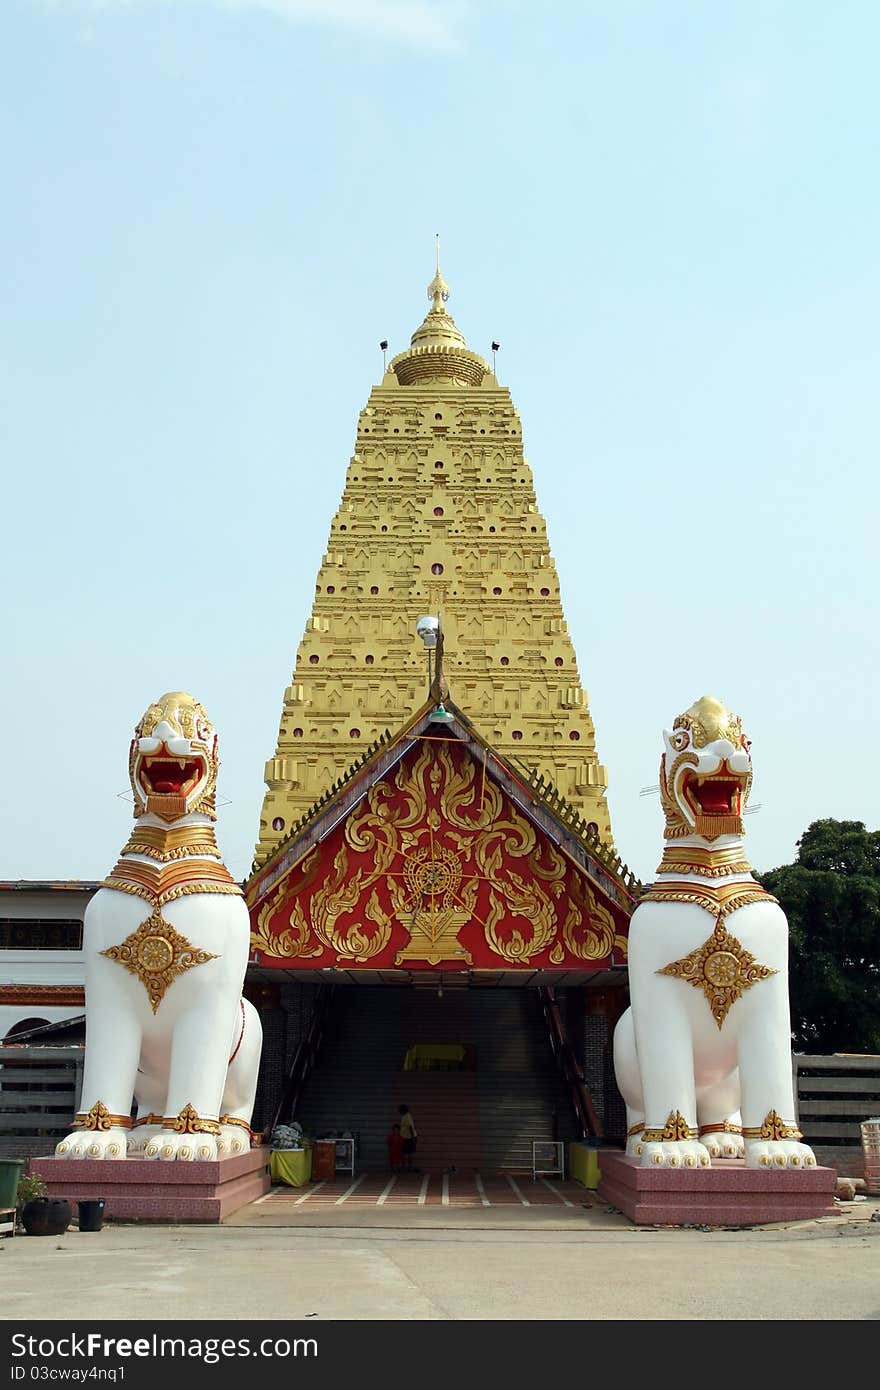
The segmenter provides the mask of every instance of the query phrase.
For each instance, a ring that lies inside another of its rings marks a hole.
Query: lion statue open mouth
[[[160,1159],[207,1160],[249,1149],[262,1038],[259,1016],[241,995],[249,949],[249,918],[239,887],[222,862],[214,832],[219,740],[203,707],[189,693],[174,690],[150,705],[135,729],[128,756],[136,825],[116,864],[87,908],[84,924],[87,1041],[81,1101],[73,1132],[55,1148],[61,1157],[123,1159],[128,1155]]]
[[[616,1078],[627,1108],[627,1153],[647,1165],[702,1167],[719,1158],[744,1158],[747,1166],[814,1167],[815,1158],[795,1126],[788,988],[788,926],[780,906],[753,877],[743,841],[743,816],[752,782],[751,748],[740,721],[715,698],[704,696],[677,718],[665,735],[660,774],[666,845],[656,878],[633,913],[629,935],[630,1008],[621,1018],[613,1035]]]

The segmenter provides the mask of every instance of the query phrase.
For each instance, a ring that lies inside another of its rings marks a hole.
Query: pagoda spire
[[[431,301],[431,306],[424,320],[411,339],[412,348],[466,349],[466,341],[446,308],[446,304],[450,297],[450,289],[441,272],[439,233],[436,239],[436,272],[427,289],[428,297]]]
[[[440,265],[440,234],[436,233],[436,272],[427,290],[428,298],[432,300],[432,307],[440,310],[450,297],[450,289],[442,275]]]

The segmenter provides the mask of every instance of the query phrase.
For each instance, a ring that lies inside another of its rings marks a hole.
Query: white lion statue
[[[217,737],[203,707],[185,692],[168,692],[148,708],[135,730],[128,759],[136,825],[115,866],[89,904],[84,921],[86,988],[86,1048],[80,1110],[72,1133],[57,1145],[56,1154],[66,1158],[208,1160],[247,1151],[262,1042],[258,1013],[241,995],[250,940],[249,916],[238,885],[222,863],[214,835],[216,781],[218,772]]]
[[[627,1153],[647,1165],[707,1167],[713,1158],[745,1158],[746,1166],[813,1167],[816,1159],[795,1125],[788,987],[788,925],[782,909],[753,877],[744,849],[742,818],[752,779],[750,744],[740,722],[718,700],[704,695],[665,732],[660,781],[667,844],[656,877],[634,911],[629,932],[630,1009],[620,1018],[613,1037],[616,1078],[627,1108]]]

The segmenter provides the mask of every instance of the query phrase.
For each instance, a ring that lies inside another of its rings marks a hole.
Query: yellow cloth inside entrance
[[[312,1157],[311,1147],[300,1150],[273,1150],[270,1154],[270,1173],[272,1182],[299,1187],[304,1186],[311,1179]]]
[[[404,1064],[404,1071],[453,1069],[460,1067],[465,1059],[465,1047],[458,1043],[425,1043],[413,1044],[407,1051]]]
[[[598,1152],[579,1142],[570,1142],[568,1148],[568,1163],[570,1176],[590,1189],[596,1189],[601,1176]]]

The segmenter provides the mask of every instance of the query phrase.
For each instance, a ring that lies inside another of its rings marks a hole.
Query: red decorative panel
[[[536,826],[457,739],[425,737],[416,742],[399,764],[371,786],[364,799],[252,909],[252,947],[261,960],[313,970],[324,967],[434,969],[606,969],[625,960],[628,913],[593,884],[587,874]]]
[[[85,1006],[85,992],[83,986],[21,985],[2,985],[0,989],[0,1005],[38,1005],[58,1007]]]

